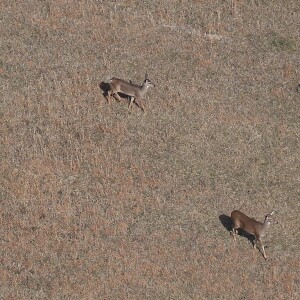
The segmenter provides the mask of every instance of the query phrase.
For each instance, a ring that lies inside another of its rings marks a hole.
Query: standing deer
[[[253,219],[249,217],[243,213],[237,210],[233,210],[231,214],[231,219],[233,224],[232,228],[232,232],[234,240],[236,241],[236,239],[237,229],[241,228],[241,229],[250,234],[255,236],[255,241],[254,239],[253,247],[256,248],[256,244],[258,240],[261,245],[262,251],[263,256],[266,260],[267,258],[265,251],[264,246],[261,239],[266,233],[271,223],[273,213],[275,212],[273,211],[265,216],[265,218],[264,223],[262,223]]]
[[[145,111],[144,107],[141,101],[142,99],[145,95],[149,87],[153,87],[155,86],[149,79],[147,73],[145,75],[145,79],[142,85],[140,86],[124,80],[116,78],[111,78],[109,82],[110,88],[108,92],[108,102],[110,102],[111,95],[115,95],[118,101],[120,102],[121,100],[120,95],[119,97],[118,93],[122,93],[128,96],[129,96],[130,100],[129,107],[129,109],[134,101],[140,108],[141,108],[143,112]]]

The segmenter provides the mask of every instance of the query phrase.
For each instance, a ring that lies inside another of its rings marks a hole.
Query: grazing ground
[[[3,0],[0,4],[1,40],[0,155],[0,299],[300,299],[299,225],[300,175],[299,169],[300,93],[295,90],[300,80],[300,0],[230,0],[192,1],[188,0],[142,1],[135,0],[111,1],[24,0],[16,1]],[[264,239],[268,260],[264,260],[260,252],[252,249],[250,241],[241,235],[235,245],[228,231],[228,217],[233,209],[239,209],[262,222],[265,213],[275,210],[278,225],[272,226]],[[146,115],[136,106],[128,111],[128,99],[108,105],[99,84],[113,76],[142,83],[146,70],[157,87],[149,89],[144,101]]]

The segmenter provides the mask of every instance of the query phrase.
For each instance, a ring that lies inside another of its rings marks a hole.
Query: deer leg
[[[142,103],[140,99],[135,99],[134,101],[138,107],[140,107],[143,112],[145,112],[145,110]]]
[[[257,241],[256,236],[253,242],[253,248],[256,249],[256,245]]]
[[[236,242],[236,232],[235,228],[232,228],[232,229],[231,233],[235,242]]]
[[[267,258],[265,251],[264,246],[261,239],[259,239],[259,241],[261,245],[263,255],[266,260]]]
[[[110,104],[110,101],[112,92],[110,89],[107,93],[107,99],[106,97],[108,104]]]
[[[121,102],[121,98],[118,94],[117,92],[115,93],[114,94],[115,98],[119,101],[117,102]]]
[[[132,103],[133,103],[135,98],[132,96],[128,97],[130,98],[130,100],[128,108],[130,109],[132,105]]]

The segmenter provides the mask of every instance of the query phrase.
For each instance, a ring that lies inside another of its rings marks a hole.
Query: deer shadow
[[[227,230],[228,231],[230,232],[232,229],[232,221],[230,217],[224,214],[223,214],[219,216],[219,219],[222,224]]]
[[[103,81],[99,83],[99,87],[102,91],[103,94],[106,98],[108,95],[108,91],[110,90],[110,86],[109,83],[105,82],[103,82]]]
[[[232,218],[224,214],[223,214],[219,216],[219,219],[222,224],[232,236],[232,228],[233,224],[231,219]],[[255,237],[252,235],[243,230],[244,229],[239,228],[238,230],[237,228],[238,234],[238,235],[246,238],[250,241],[253,246],[254,246]]]

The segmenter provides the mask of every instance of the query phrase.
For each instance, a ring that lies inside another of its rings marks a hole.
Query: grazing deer
[[[262,252],[265,259],[267,259],[267,257],[265,251],[264,246],[261,239],[266,233],[271,223],[272,217],[274,211],[273,211],[265,216],[265,218],[264,223],[262,223],[253,219],[249,217],[243,213],[237,210],[233,210],[231,214],[231,219],[233,224],[232,228],[232,232],[234,240],[236,241],[236,237],[235,236],[237,233],[237,229],[241,228],[243,230],[246,232],[255,236],[255,239],[253,245],[255,249],[257,241],[261,244]]]
[[[129,107],[129,109],[134,101],[140,108],[141,108],[143,112],[145,111],[142,103],[141,100],[145,95],[149,87],[153,87],[155,86],[149,79],[147,73],[145,75],[145,79],[142,85],[140,86],[117,78],[113,78],[109,81],[110,89],[108,92],[108,102],[110,102],[111,95],[115,95],[118,101],[122,101],[118,93],[122,93],[128,96],[129,96],[130,100]]]

